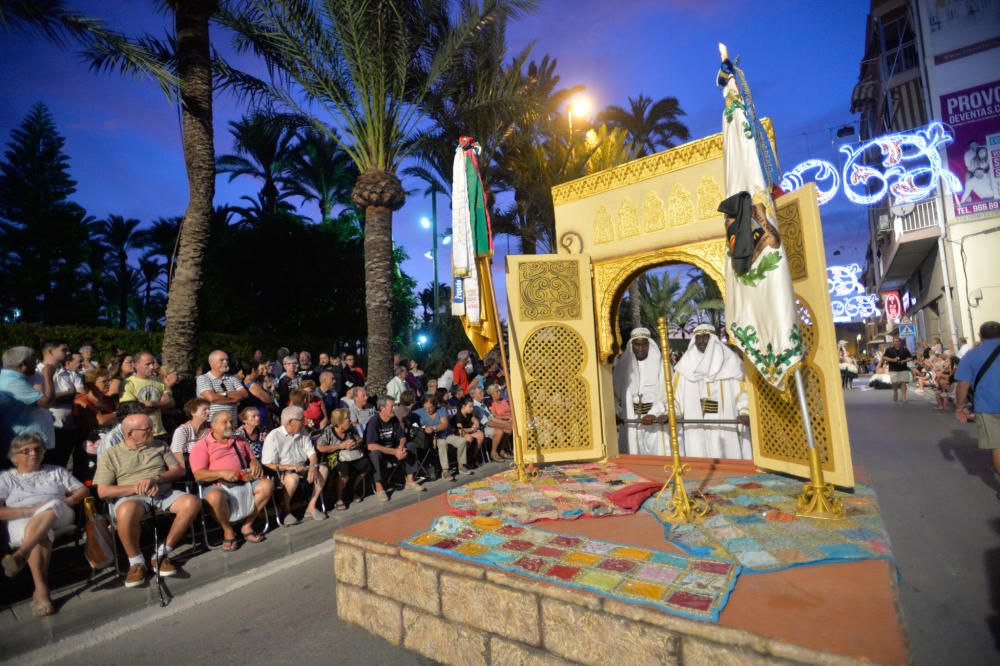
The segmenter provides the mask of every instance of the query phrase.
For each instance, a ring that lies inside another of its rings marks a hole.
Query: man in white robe
[[[666,388],[663,376],[663,360],[659,349],[646,328],[634,328],[623,353],[616,362],[613,372],[613,383],[615,396],[616,416],[619,423],[619,450],[623,453],[642,455],[667,455],[663,431],[658,418],[666,413]]]
[[[693,457],[751,459],[752,452],[747,434],[749,422],[748,398],[742,383],[745,377],[743,363],[737,354],[719,340],[712,325],[701,324],[694,329],[694,336],[687,351],[676,364],[674,371],[676,412],[678,417],[696,420],[739,420],[742,425],[739,429],[733,424],[705,425],[684,425],[681,450],[683,455]]]

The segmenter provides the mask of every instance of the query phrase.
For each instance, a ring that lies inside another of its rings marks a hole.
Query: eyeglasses
[[[154,428],[150,427],[145,427],[147,428],[134,428],[128,431],[127,435],[132,433],[133,432],[149,432]]]
[[[39,447],[26,447],[16,451],[16,455],[28,455],[32,453],[39,455],[44,455],[44,449]]]

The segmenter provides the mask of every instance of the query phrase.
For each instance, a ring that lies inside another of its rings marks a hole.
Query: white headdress
[[[638,386],[642,386],[644,381],[656,376],[662,377],[662,371],[663,363],[661,353],[658,346],[651,336],[650,329],[639,327],[633,329],[620,357],[616,361],[613,372],[613,384],[616,395],[624,397],[632,381],[632,377],[636,378]],[[633,350],[632,342],[637,339],[644,339],[649,341],[649,351],[646,359],[640,361],[636,358]],[[651,402],[656,396],[649,396]]]
[[[743,379],[744,374],[742,361],[737,354],[721,342],[715,333],[714,327],[708,324],[701,324],[693,330],[694,336],[705,333],[709,334],[709,341],[703,353],[697,349],[694,337],[692,337],[687,350],[675,366],[675,371],[691,381],[701,381],[705,380],[716,381],[724,379]]]

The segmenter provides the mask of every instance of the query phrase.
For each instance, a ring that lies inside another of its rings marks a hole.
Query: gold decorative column
[[[657,495],[658,499],[669,486],[673,485],[671,504],[673,508],[670,518],[674,520],[689,523],[696,522],[707,514],[710,507],[703,497],[698,497],[693,502],[688,495],[683,482],[683,474],[689,467],[681,463],[678,444],[677,428],[669,344],[665,319],[661,316],[658,320],[658,331],[664,368],[664,375],[667,391],[667,414],[672,464],[665,468],[669,473],[669,477]]]

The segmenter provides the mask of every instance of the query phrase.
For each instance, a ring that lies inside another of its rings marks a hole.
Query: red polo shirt
[[[207,469],[211,471],[239,471],[249,464],[253,457],[248,445],[245,440],[235,438],[222,441],[216,440],[210,431],[193,445],[189,456],[189,460],[192,472]],[[245,464],[241,464],[240,455],[241,455]]]

